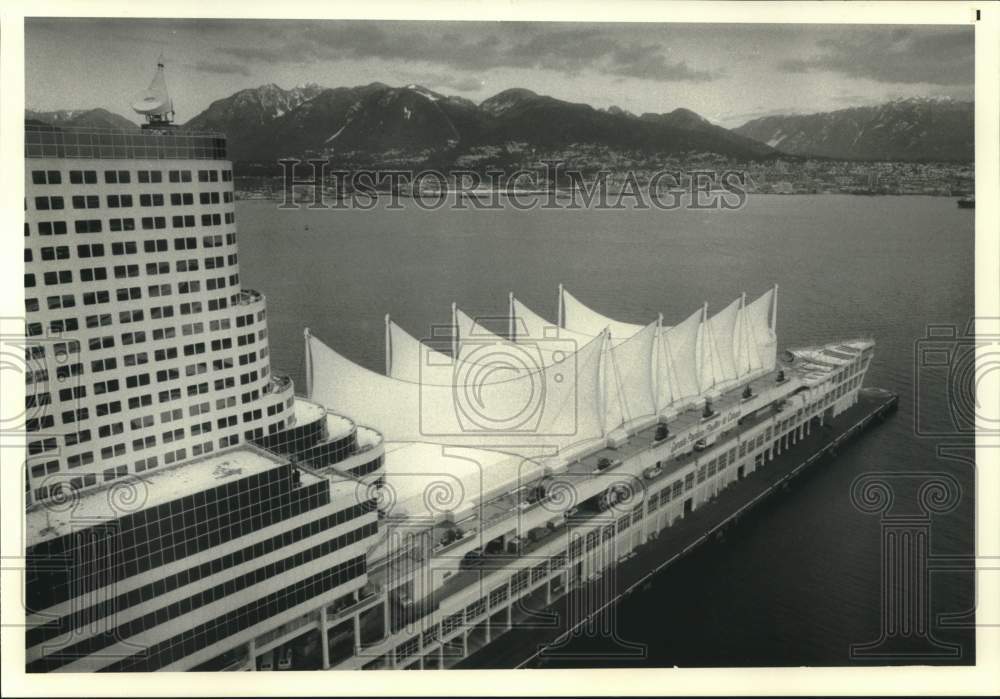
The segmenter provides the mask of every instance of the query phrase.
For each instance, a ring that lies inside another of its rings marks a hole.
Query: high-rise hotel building
[[[150,123],[136,131],[25,125],[25,239],[27,498],[26,650],[28,671],[133,670],[212,668],[254,663],[255,644],[280,644],[284,628],[326,624],[328,606],[357,602],[366,581],[365,553],[379,527],[368,485],[382,473],[382,437],[309,401],[295,401],[291,379],[271,372],[264,295],[242,286],[239,271],[232,170],[222,134],[187,132],[173,125],[160,66],[144,104],[135,107]],[[326,665],[326,639],[316,660]]]
[[[86,488],[130,474],[170,465],[271,434],[287,426],[293,413],[292,382],[270,373],[265,298],[240,284],[231,165],[226,160],[225,140],[218,135],[163,131],[110,132],[94,129],[70,130],[28,125],[26,132],[25,288],[27,327],[30,350],[28,385],[31,465],[28,472],[29,501],[44,500],[68,475],[70,488]]]

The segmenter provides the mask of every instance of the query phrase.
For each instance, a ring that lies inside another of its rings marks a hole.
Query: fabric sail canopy
[[[741,378],[745,377],[760,369],[761,365],[755,344],[752,340],[750,330],[746,318],[745,294],[736,321],[734,352],[735,364],[737,375]]]
[[[453,317],[456,334],[455,352],[458,359],[454,364],[456,381],[460,383],[493,383],[531,374],[549,366],[558,364],[566,359],[566,354],[540,352],[530,345],[519,345],[488,330],[473,317],[453,306]]]
[[[478,319],[456,307],[454,310],[454,319],[457,330],[459,341],[475,341],[479,340],[492,341],[505,341],[506,339],[491,331],[481,324]]]
[[[561,289],[564,327],[559,327],[510,295],[511,340],[489,331],[474,317],[453,306],[454,343],[447,336],[433,346],[420,341],[390,320],[386,322],[387,366],[385,377],[362,368],[310,336],[307,342],[311,369],[311,389],[319,401],[360,421],[383,427],[389,440],[431,441],[462,446],[546,446],[562,449],[600,439],[617,430],[637,428],[653,416],[676,412],[773,368],[777,365],[774,325],[775,292],[773,288],[748,304],[743,295],[709,318],[704,307],[670,328],[654,322],[644,326],[615,321],[590,309]]]
[[[703,312],[700,308],[683,321],[673,327],[661,329],[658,356],[658,408],[662,411],[671,406],[678,406],[694,400],[701,394],[699,379],[699,341]]]
[[[444,386],[451,386],[463,375],[471,381],[470,372],[477,371],[474,381],[496,383],[538,370],[542,367],[541,360],[513,343],[482,328],[460,311],[456,311],[456,318],[460,336],[453,345],[449,337],[443,338],[433,346],[415,337],[390,319],[387,323],[387,376],[410,383]],[[474,324],[478,329],[471,333],[461,330],[464,322],[469,329]],[[459,361],[454,360],[450,350],[457,350]],[[461,337],[471,337],[467,341]]]
[[[633,336],[644,329],[645,325],[621,322],[608,317],[588,307],[567,291],[560,286],[562,314],[562,327],[570,331],[584,335],[595,336],[605,329],[610,331],[613,344],[617,344]]]
[[[600,419],[602,434],[611,431],[626,422],[625,411],[621,399],[622,393],[617,374],[610,365],[608,353],[610,346],[607,332],[603,331],[596,336],[590,336],[561,328],[533,311],[511,295],[511,325],[516,343],[523,348],[530,348],[547,367],[554,364],[564,357],[571,356],[582,348],[597,342],[600,346],[597,352],[598,370],[597,378],[599,389],[595,406]]]
[[[620,392],[619,400],[622,416],[622,423],[626,428],[643,419],[657,414],[656,369],[653,362],[658,336],[658,322],[652,322],[625,340],[611,346],[606,353],[614,380],[608,384],[617,388]]]
[[[517,336],[519,344],[533,346],[544,358],[570,351],[581,344],[592,342],[594,337],[588,333],[597,330],[596,338],[603,334],[609,337],[600,355],[601,372],[603,426],[606,433],[621,427],[629,428],[636,421],[657,414],[654,357],[659,323],[653,322],[646,326],[635,326],[639,329],[617,343],[612,342],[607,329],[599,329],[594,325],[589,326],[586,333],[556,326],[512,296],[513,324],[522,330]]]
[[[492,332],[479,323],[475,318],[456,307],[453,312],[457,336],[456,349],[461,360],[477,362],[502,360],[506,355],[508,359],[523,355],[524,351],[511,341]],[[528,366],[524,369],[529,371],[539,367]],[[519,361],[514,361],[513,367],[519,366]]]
[[[744,297],[735,300],[709,319],[704,309],[693,313],[676,327],[662,326],[652,348],[653,382],[658,410],[684,405],[709,394],[728,389],[744,378],[765,370],[766,349],[773,346],[767,319],[772,303],[773,289],[749,306],[745,306]],[[583,335],[591,335],[607,327],[616,345],[642,331],[644,326],[617,321],[588,307],[564,288],[560,287],[560,300],[564,330]],[[775,365],[771,360],[768,370]]]
[[[741,303],[741,299],[736,299],[709,319],[707,323],[705,336],[706,342],[710,343],[708,355],[711,357],[713,378],[712,387],[718,390],[724,390],[735,384],[738,378],[736,367],[736,357],[735,353],[737,322]]]
[[[771,317],[775,299],[775,288],[772,288],[744,308],[744,319],[749,343],[755,348],[760,365],[758,368],[763,371],[773,371],[776,365],[776,357],[777,339],[773,328],[775,323]]]
[[[582,345],[588,343],[597,336],[603,334],[603,328],[596,334],[579,333],[567,328],[561,328],[556,324],[536,313],[515,297],[511,296],[511,338],[516,342],[534,342],[544,339],[560,339],[577,343]]]
[[[451,356],[419,340],[393,321],[389,319],[386,324],[386,342],[387,364],[386,375],[395,379],[416,384],[423,382],[430,383],[441,383],[439,367],[451,367]],[[450,384],[451,380],[446,378],[445,383]]]
[[[307,363],[309,370],[310,397],[360,423],[373,425],[390,441],[420,441],[459,446],[480,446],[509,449],[527,455],[567,450],[602,439],[604,418],[599,408],[601,395],[600,360],[606,337],[602,335],[583,347],[568,361],[505,381],[464,384],[458,382],[463,373],[452,370],[453,383],[443,384],[406,381],[372,372],[341,355],[310,333],[306,338]]]

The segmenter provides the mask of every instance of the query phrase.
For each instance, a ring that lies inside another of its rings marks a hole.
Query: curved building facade
[[[384,472],[382,435],[307,400],[296,400],[292,380],[271,370],[265,296],[241,285],[231,164],[222,135],[187,132],[167,125],[132,131],[26,125],[25,151],[26,463],[26,667],[29,672],[227,669],[263,664],[307,633],[326,636],[328,617],[358,603],[367,584],[367,553],[379,534],[375,492]],[[314,653],[316,667],[330,667],[328,643]],[[304,655],[297,666],[314,662]]]
[[[294,416],[292,382],[271,372],[268,343],[266,299],[241,285],[231,165],[223,136],[174,130],[129,132],[82,128],[68,129],[26,125],[25,279],[28,356],[26,429],[28,433],[27,495],[29,503],[47,499],[58,488],[82,489],[272,435],[289,426]]]

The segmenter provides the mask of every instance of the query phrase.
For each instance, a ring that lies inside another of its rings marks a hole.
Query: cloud
[[[721,74],[714,74],[707,71],[693,69],[684,61],[671,62],[665,56],[656,52],[655,47],[644,45],[616,48],[611,54],[611,60],[606,70],[610,73],[627,77],[665,82],[691,81],[695,82],[708,81],[721,77]]]
[[[251,73],[248,67],[244,64],[233,62],[217,62],[201,60],[189,65],[200,72],[223,75],[235,75],[250,76]]]
[[[230,60],[266,63],[298,63],[343,60],[347,59],[424,62],[460,71],[486,71],[496,68],[548,70],[574,75],[587,71],[661,82],[712,80],[718,76],[708,71],[693,68],[684,61],[670,61],[658,44],[637,42],[619,27],[569,28],[553,29],[539,25],[501,23],[457,28],[449,23],[425,30],[416,23],[386,22],[338,22],[307,25],[272,24],[252,28],[258,35],[256,39],[218,48],[217,52]]]
[[[437,90],[448,90],[460,92],[477,92],[482,90],[486,83],[483,79],[472,76],[468,76],[446,73],[410,70],[403,70],[396,73],[401,82],[419,84],[425,87]]]
[[[484,86],[484,81],[471,76],[464,77],[460,76],[437,75],[430,78],[429,84],[434,87],[438,87],[447,88],[461,92],[473,92],[481,90]]]
[[[853,29],[848,33],[822,39],[817,42],[820,54],[807,58],[786,60],[779,63],[779,69],[789,73],[829,72],[884,83],[955,85],[970,85],[974,79],[974,35],[971,27],[898,27],[894,28]]]

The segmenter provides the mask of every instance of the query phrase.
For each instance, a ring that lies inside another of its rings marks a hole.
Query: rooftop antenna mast
[[[142,128],[149,129],[169,128],[173,126],[174,112],[172,101],[167,90],[164,72],[164,58],[161,54],[157,62],[157,68],[149,87],[131,105],[133,110],[147,119]]]

